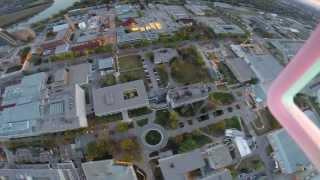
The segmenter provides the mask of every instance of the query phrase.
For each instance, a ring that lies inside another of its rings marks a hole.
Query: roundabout
[[[145,126],[142,131],[142,133],[140,137],[142,142],[145,147],[146,148],[152,151],[157,150],[159,150],[167,144],[168,138],[166,134],[165,135],[165,130],[161,126],[154,124],[146,126]]]

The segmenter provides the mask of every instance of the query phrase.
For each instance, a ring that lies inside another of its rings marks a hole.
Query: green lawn
[[[241,171],[249,172],[260,171],[261,171],[265,169],[265,166],[261,159],[257,156],[252,156],[254,157],[250,157],[242,161],[241,162],[239,165],[238,169]]]
[[[219,63],[218,65],[218,69],[219,71],[223,76],[225,81],[229,84],[234,84],[238,82],[236,78],[229,68],[224,64],[223,63]]]
[[[225,127],[225,123],[224,121],[220,121],[220,122],[212,124],[211,124],[208,126],[201,129],[203,131],[211,135],[218,136],[223,135],[224,133]]]
[[[241,130],[241,126],[240,121],[238,117],[231,117],[233,118],[226,119],[217,123],[215,123],[201,129],[202,130],[207,133],[215,136],[216,135],[223,135],[225,130],[226,129],[230,129],[234,128],[240,130]]]
[[[156,112],[156,116],[155,123],[162,125],[163,127],[167,127],[168,125],[168,121],[170,114],[168,110],[159,110],[157,111]]]
[[[233,118],[225,119],[225,128],[228,129],[234,129],[232,128],[236,129],[241,130],[241,126],[239,117],[231,117]]]
[[[213,142],[208,137],[201,134],[196,131],[194,131],[190,133],[187,133],[177,136],[173,139],[174,143],[176,144],[177,150],[179,153],[183,153],[188,152],[201,147],[204,146],[204,145]]]
[[[122,120],[122,114],[120,113],[116,113],[118,114],[114,114],[105,116],[99,116],[101,117],[96,116],[91,118],[89,118],[89,124],[95,125],[97,124],[106,123],[118,121]]]
[[[179,114],[174,111],[169,111],[166,109],[164,110],[160,110],[156,111],[156,118],[154,122],[162,126],[167,129],[176,129],[178,128],[178,124],[179,118],[178,120]]]
[[[258,111],[258,118],[253,121],[255,122],[252,122],[253,127],[257,135],[262,135],[274,130],[282,128],[281,127],[281,125],[279,123],[273,116],[267,108],[266,108]],[[256,127],[257,125],[257,129]],[[262,127],[264,128],[261,128]]]
[[[148,122],[148,118],[144,119],[137,121],[137,125],[141,127],[147,124]]]
[[[147,107],[143,107],[141,108],[133,109],[128,111],[129,118],[130,117],[135,117],[144,115],[148,114],[152,112],[152,110]]]
[[[143,70],[141,57],[138,55],[132,55],[134,56],[130,56],[120,57],[118,61],[119,61],[120,73],[120,77],[119,77],[121,82],[127,82],[141,79],[144,80],[145,78],[145,74]]]
[[[113,74],[108,74],[104,76],[103,76],[101,80],[100,81],[101,86],[104,87],[111,86],[116,84],[116,80]]]
[[[174,109],[174,111],[175,111],[181,116],[185,117],[189,117],[194,116],[196,112],[197,112],[204,102],[205,101],[200,101],[198,102],[197,102],[190,104],[179,107]]]
[[[262,116],[264,119],[264,120],[268,121],[269,124],[271,128],[271,130],[279,129],[282,128],[278,121],[275,118],[271,113],[269,110],[270,109],[265,108],[267,109],[264,109],[260,110],[260,112]]]
[[[139,79],[144,80],[145,78],[145,74],[143,70],[141,69],[137,70],[124,72],[121,72],[119,78],[122,83],[128,82],[130,81],[141,80]]]
[[[235,100],[234,96],[230,93],[222,92],[213,92],[209,94],[209,100],[214,104],[218,106],[221,105],[228,105],[232,104]]]
[[[121,57],[117,60],[119,61],[120,72],[124,71],[128,71],[138,69],[142,69],[142,61],[140,56],[138,55],[133,55],[131,56],[127,56]]]
[[[207,69],[203,66],[201,66],[185,61],[181,59],[176,59],[172,62],[171,67],[171,74],[174,80],[179,83],[184,84],[189,83],[208,82],[210,79]]]
[[[206,67],[204,61],[195,47],[191,46],[186,48],[180,49],[178,50],[180,57],[173,60],[171,64],[171,74],[175,81],[183,84],[190,83],[207,82],[211,80]]]

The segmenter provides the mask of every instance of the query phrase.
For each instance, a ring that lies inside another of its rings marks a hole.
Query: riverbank
[[[43,11],[49,7],[51,6],[54,1],[52,0],[45,0],[40,3],[36,4],[33,6],[23,10],[16,12],[0,16],[0,27],[6,27],[23,20],[31,17],[36,14]]]

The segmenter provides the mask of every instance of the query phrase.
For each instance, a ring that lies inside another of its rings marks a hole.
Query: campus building
[[[83,63],[81,64],[73,65],[69,67],[65,68],[58,69],[53,75],[54,86],[57,87],[61,86],[62,87],[70,85],[77,84],[81,86],[88,84],[91,79],[92,71],[92,67],[90,63]]]
[[[283,59],[284,63],[288,63],[297,53],[300,48],[301,48],[305,41],[301,40],[282,39],[281,39],[272,39],[268,40],[271,46],[280,54],[282,59]]]
[[[92,161],[84,163],[81,165],[85,175],[86,179],[91,180],[136,180],[138,179],[135,171],[132,165],[115,161],[116,160],[109,159],[111,160]]]
[[[43,43],[42,42],[41,47],[45,50],[54,50],[59,46],[70,42],[71,35],[73,34],[73,30],[66,24],[67,25],[62,24],[64,25],[60,25],[53,27],[53,30],[47,33],[47,36]]]
[[[198,17],[197,20],[200,23],[202,23],[211,28],[216,35],[220,35],[237,36],[241,36],[245,35],[245,32],[238,26],[237,25],[225,22],[225,21],[218,17]]]
[[[198,149],[186,153],[178,154],[167,157],[161,158],[158,160],[160,169],[165,180],[185,180],[189,179],[204,180],[232,180],[231,174],[229,170],[224,168],[225,167],[232,164],[232,160],[228,149],[222,145],[218,145],[210,148],[203,152]],[[225,162],[223,158],[227,158]]]
[[[280,130],[275,131],[268,135],[268,137],[274,151],[274,158],[280,166],[281,172],[287,174],[291,174],[302,170],[306,167],[310,165],[310,162],[298,145],[297,145],[289,135],[284,129],[280,129]]]
[[[209,88],[207,85],[203,84],[194,84],[192,85],[174,88],[169,90],[166,97],[167,103],[171,106],[169,107],[175,108],[180,107],[185,105],[190,104],[204,100],[205,100],[208,98]]]
[[[43,72],[25,76],[22,78],[20,83],[5,87],[1,95],[0,118],[0,137],[5,138],[14,138],[41,135],[39,134],[58,132],[85,127],[87,126],[87,121],[85,107],[85,94],[81,87],[78,84],[58,90],[54,89],[49,89],[47,85],[47,81],[48,75]]]
[[[133,81],[115,85],[102,88],[94,89],[93,92],[93,99],[94,111],[96,116],[102,116],[122,112],[126,112],[127,110],[139,108],[144,107],[149,105],[146,89],[143,80],[136,80],[138,81]]]
[[[58,163],[56,167],[54,168],[51,167],[47,164],[43,164],[25,165],[14,169],[10,168],[0,169],[0,179],[9,180],[16,180],[20,179],[33,180],[31,179],[37,180],[35,179],[42,180],[67,180],[65,179],[72,180],[80,180],[79,174],[73,164],[74,163]]]

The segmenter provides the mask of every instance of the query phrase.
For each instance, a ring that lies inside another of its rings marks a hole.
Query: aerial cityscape
[[[297,53],[304,57],[300,50],[311,46],[304,45],[316,28],[320,17],[320,2],[297,0],[0,0],[0,180],[320,180],[320,174],[315,162],[319,162],[319,153],[310,155],[300,141],[310,141],[294,137],[294,133],[301,133],[299,129],[291,130],[276,112],[278,108],[270,107],[270,89],[288,83],[293,77],[284,77],[283,70],[295,61]],[[292,98],[292,102],[309,120],[309,126],[320,127],[320,75],[309,73],[309,79],[302,83]],[[301,58],[301,69],[310,60]]]

